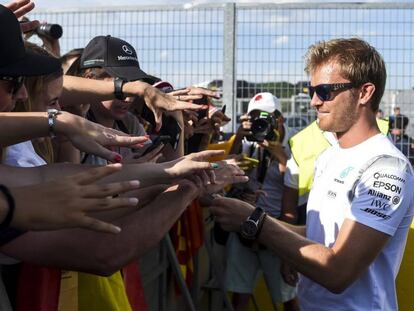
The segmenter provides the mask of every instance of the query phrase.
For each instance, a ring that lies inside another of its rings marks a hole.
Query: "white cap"
[[[263,111],[270,113],[275,112],[273,111],[277,110],[281,113],[281,106],[280,101],[277,97],[272,94],[268,92],[262,92],[264,93],[259,93],[254,96],[250,101],[248,107],[247,113],[249,113],[254,110],[258,110]]]

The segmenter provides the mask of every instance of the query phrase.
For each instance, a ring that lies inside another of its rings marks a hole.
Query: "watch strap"
[[[123,86],[126,81],[121,78],[118,78],[118,77],[114,79],[114,94],[115,98],[121,100],[125,99],[125,98],[124,94],[122,90]]]
[[[257,207],[247,219],[242,223],[241,228],[240,234],[244,239],[252,241],[256,240],[260,232],[263,225],[264,220],[267,214],[265,212],[262,208]],[[257,230],[254,236],[248,236],[250,235],[244,233],[243,230],[243,226],[246,222],[255,224],[257,228]]]

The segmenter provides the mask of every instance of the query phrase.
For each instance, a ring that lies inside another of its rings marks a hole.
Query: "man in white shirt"
[[[397,310],[395,280],[401,261],[410,224],[414,215],[412,189],[414,185],[413,171],[406,157],[380,132],[376,123],[375,114],[384,91],[386,78],[385,64],[378,52],[367,43],[359,39],[334,39],[311,46],[307,54],[306,69],[311,78],[310,94],[312,99],[311,104],[317,110],[320,128],[325,131],[336,132],[338,144],[327,149],[317,160],[313,186],[309,197],[306,228],[289,225],[268,217],[260,215],[249,204],[231,199],[215,199],[212,209],[224,229],[243,232],[254,239],[258,239],[301,273],[298,289],[301,310]],[[255,228],[252,217],[257,219]],[[243,222],[248,216],[251,220]]]

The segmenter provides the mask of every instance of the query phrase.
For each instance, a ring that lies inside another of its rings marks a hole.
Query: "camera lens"
[[[63,34],[63,30],[61,26],[57,24],[41,24],[36,30],[36,32],[40,35],[42,35],[50,37],[55,39],[59,39],[62,35]]]
[[[269,123],[264,119],[258,119],[253,121],[251,127],[251,131],[254,133],[261,133],[267,130]]]

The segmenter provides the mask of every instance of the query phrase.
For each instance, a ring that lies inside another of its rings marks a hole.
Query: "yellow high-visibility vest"
[[[292,155],[296,162],[299,168],[299,174],[298,178],[299,182],[298,186],[299,196],[302,196],[310,191],[313,181],[314,163],[318,155],[320,154],[331,145],[324,135],[322,130],[319,127],[316,121],[315,121],[297,134],[290,138],[289,143],[291,149]],[[387,120],[377,119],[377,124],[381,132],[385,135],[387,135],[389,128],[389,124]]]
[[[299,196],[302,196],[310,191],[313,181],[314,163],[317,156],[330,146],[330,142],[325,138],[316,121],[314,121],[304,129],[289,139],[289,143],[292,155],[299,168],[298,187]]]
[[[387,135],[389,130],[389,121],[386,119],[377,119],[377,124],[382,134]]]

